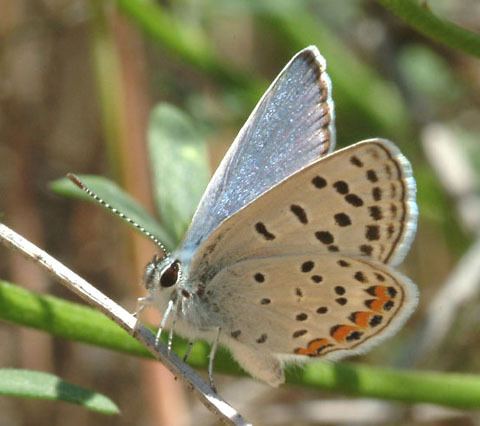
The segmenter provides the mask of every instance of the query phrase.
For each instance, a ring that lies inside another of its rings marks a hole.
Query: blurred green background
[[[372,366],[403,367],[475,374],[480,372],[480,242],[480,199],[479,186],[480,164],[480,47],[480,3],[475,0],[437,0],[410,10],[416,29],[397,16],[399,1],[304,0],[237,1],[191,0],[167,1],[113,0],[5,0],[0,17],[0,219],[65,263],[132,312],[135,308],[143,269],[156,248],[100,209],[52,191],[50,184],[70,172],[105,176],[116,183],[159,219],[166,241],[172,247],[182,234],[202,188],[266,87],[295,52],[310,44],[316,44],[327,61],[336,108],[337,144],[340,148],[362,139],[378,136],[393,139],[412,162],[417,183],[420,214],[417,237],[402,270],[421,288],[420,308],[399,334],[365,356],[354,359]],[[60,338],[18,324],[36,325],[20,307],[9,315],[2,294],[13,294],[1,286],[0,366],[51,372],[73,383],[109,396],[119,407],[122,415],[108,417],[70,404],[0,397],[0,425],[205,425],[216,424],[212,415],[158,364],[116,352]],[[255,424],[296,425],[325,424],[478,424],[480,416],[472,412],[429,406],[351,399],[340,394],[289,386],[274,390],[246,378],[222,376],[217,379],[221,394]],[[37,267],[2,248],[0,258],[0,277],[32,291],[79,302],[74,296],[43,274]],[[176,134],[169,121],[150,114],[158,103],[167,103],[181,110],[178,127],[188,128],[180,136],[194,147],[187,153],[168,140],[158,152],[146,140]],[[75,326],[63,321],[66,330],[51,333],[66,337]],[[155,324],[159,316],[153,312],[149,318]],[[448,22],[429,20],[433,15]]]

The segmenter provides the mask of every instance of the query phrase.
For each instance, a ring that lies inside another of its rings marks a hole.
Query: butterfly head
[[[181,273],[180,268],[180,264],[178,260],[170,256],[160,259],[156,254],[151,262],[147,264],[144,274],[143,281],[146,289],[150,291],[165,289],[175,286],[180,280]]]

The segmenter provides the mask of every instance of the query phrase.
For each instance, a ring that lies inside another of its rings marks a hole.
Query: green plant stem
[[[431,371],[403,370],[375,367],[343,362],[338,363],[320,363],[306,366],[299,376],[291,375],[287,376],[289,383],[296,383],[304,387],[321,388],[358,396],[364,396],[413,403],[425,402],[460,408],[472,409],[480,407],[480,376],[474,375],[435,372]]]
[[[124,330],[100,312],[79,304],[67,301],[51,296],[45,296],[30,292],[21,287],[0,281],[0,318],[13,323],[30,327],[45,331],[55,336],[108,348],[136,355],[150,356],[147,350]]]
[[[286,382],[307,387],[345,393],[353,395],[419,403],[424,402],[440,404],[460,408],[480,408],[480,377],[474,375],[452,374],[418,371],[405,371],[364,366],[355,364],[318,362],[307,365],[303,370],[296,367],[289,369]],[[123,330],[103,315],[87,307],[50,296],[41,296],[14,285],[0,281],[0,319],[13,323],[39,329],[60,337],[91,344],[139,356],[150,357],[149,352]],[[216,371],[231,374],[242,374],[240,370],[232,361],[226,351],[222,350],[218,355],[216,363]],[[206,369],[208,348],[205,344],[196,345],[189,362],[194,367]],[[174,344],[174,351],[181,353],[186,348],[183,340],[177,338]]]
[[[454,49],[458,49],[477,57],[480,57],[480,35],[474,33],[452,23],[441,19],[434,15],[428,8],[421,5],[416,0],[378,0],[379,3],[406,22],[411,26],[423,34]]]

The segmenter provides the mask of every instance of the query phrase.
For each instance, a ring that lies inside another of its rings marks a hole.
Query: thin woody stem
[[[192,368],[185,364],[173,353],[168,356],[168,348],[162,343],[155,345],[155,337],[149,329],[142,325],[137,323],[137,319],[122,307],[109,298],[92,285],[42,250],[0,222],[0,243],[7,247],[16,251],[40,265],[58,281],[83,299],[89,304],[100,310],[141,343],[177,377],[195,392],[205,406],[220,419],[227,424],[236,425],[248,425],[241,415],[232,407],[215,393]]]

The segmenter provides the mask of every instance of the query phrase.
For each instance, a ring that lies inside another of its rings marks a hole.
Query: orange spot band
[[[347,325],[341,325],[334,327],[332,330],[331,335],[337,342],[341,342],[345,341],[345,340],[351,332],[359,330],[358,329],[358,327]]]
[[[371,318],[374,314],[372,312],[364,311],[358,311],[360,312],[355,312],[352,316],[352,321],[358,326],[362,328],[368,328],[369,326],[369,322]]]
[[[315,356],[319,356],[323,350],[328,347],[333,346],[328,339],[324,338],[319,338],[313,340],[309,342],[306,348],[296,348],[294,352],[300,355]]]

